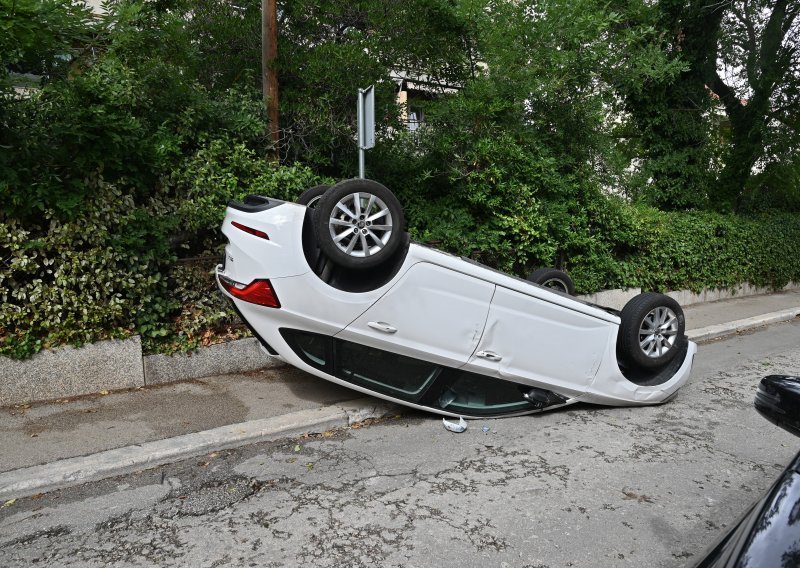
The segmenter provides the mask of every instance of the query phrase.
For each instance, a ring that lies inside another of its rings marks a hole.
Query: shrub
[[[0,222],[0,257],[3,263],[0,269],[0,353],[18,357],[28,355],[43,348],[66,343],[77,345],[105,338],[122,337],[137,333],[147,337],[169,333],[165,324],[169,314],[178,306],[168,292],[165,269],[173,259],[163,235],[148,230],[146,239],[141,229],[147,214],[134,206],[132,198],[98,179],[97,184],[102,187],[101,197],[72,221],[62,222],[49,210],[45,211],[39,224],[23,226],[17,219]]]
[[[305,188],[321,181],[304,168],[273,166],[239,148],[240,160],[225,153],[188,160],[190,164],[204,163],[205,178],[198,173],[198,180],[207,184],[197,199],[176,197],[152,200],[145,206],[136,206],[133,196],[97,177],[89,180],[97,197],[70,220],[62,220],[53,210],[45,210],[39,223],[10,218],[0,222],[0,354],[24,358],[42,349],[63,344],[77,345],[102,339],[141,335],[146,352],[190,349],[217,340],[218,336],[238,336],[244,331],[236,326],[237,319],[215,288],[212,263],[178,263],[176,246],[179,229],[192,228],[183,249],[220,259],[222,242],[218,230],[227,201],[253,191],[291,199]],[[198,234],[206,237],[201,243]]]

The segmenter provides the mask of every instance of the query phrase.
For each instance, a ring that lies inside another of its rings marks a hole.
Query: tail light
[[[261,279],[255,280],[248,284],[239,283],[220,275],[219,280],[224,289],[233,297],[250,303],[273,308],[281,308],[280,303],[274,290],[269,280],[265,279]]]
[[[269,238],[266,232],[244,225],[235,221],[231,221],[231,225],[249,234],[262,238],[262,239],[269,240]]]

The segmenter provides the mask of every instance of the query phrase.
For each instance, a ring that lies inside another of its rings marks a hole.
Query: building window
[[[409,106],[408,111],[408,115],[407,122],[408,130],[413,131],[418,130],[424,121],[424,112],[422,108],[418,106]]]

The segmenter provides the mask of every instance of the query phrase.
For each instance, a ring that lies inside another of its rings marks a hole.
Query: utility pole
[[[275,65],[277,57],[277,15],[276,0],[262,0],[262,89],[264,102],[267,112],[269,123],[270,136],[273,146],[273,156],[276,162],[279,158],[279,139],[278,80]]]

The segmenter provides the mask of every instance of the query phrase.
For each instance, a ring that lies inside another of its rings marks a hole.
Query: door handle
[[[492,351],[480,351],[476,353],[477,357],[485,359],[491,361],[498,362],[502,360],[502,356]]]
[[[397,332],[397,328],[394,327],[384,322],[368,322],[367,325],[371,328],[388,334],[392,334]]]

